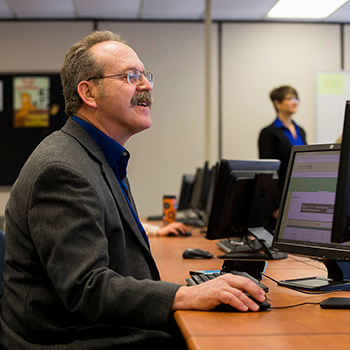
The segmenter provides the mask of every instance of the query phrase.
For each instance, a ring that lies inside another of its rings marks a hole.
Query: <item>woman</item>
[[[289,86],[282,86],[275,89],[270,93],[270,98],[274,106],[277,113],[277,116],[273,123],[261,130],[258,141],[259,149],[259,157],[262,159],[277,159],[281,161],[281,164],[279,172],[279,181],[276,196],[273,217],[276,219],[278,215],[278,210],[289,160],[289,157],[292,146],[306,144],[306,136],[305,131],[292,120],[292,115],[297,112],[299,104],[299,100],[297,92],[295,89]]]

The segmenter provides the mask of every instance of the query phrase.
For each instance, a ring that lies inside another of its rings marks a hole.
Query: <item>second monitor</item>
[[[224,239],[217,243],[220,249],[228,254],[221,257],[277,259],[285,258],[286,254],[272,252],[270,248],[272,244],[272,234],[264,229],[271,216],[273,209],[273,204],[277,186],[280,161],[274,160],[222,160],[219,167],[211,212],[209,218],[208,228],[206,236],[207,239]],[[238,237],[240,240],[231,240]]]

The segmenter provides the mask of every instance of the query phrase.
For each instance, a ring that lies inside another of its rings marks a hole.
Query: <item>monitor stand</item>
[[[239,250],[235,250],[227,253],[223,255],[217,256],[220,258],[248,259],[256,259],[273,260],[277,260],[287,258],[287,254],[279,252],[275,252],[271,250],[273,235],[263,227],[258,227],[256,228],[248,228],[248,232],[252,235],[258,240],[261,245],[260,251],[253,250],[250,252],[239,252]]]
[[[350,290],[350,261],[341,261],[333,259],[327,259],[325,258],[321,260],[326,267],[328,271],[328,277],[319,276],[279,281],[278,285],[290,288],[311,291],[316,291],[339,290]]]

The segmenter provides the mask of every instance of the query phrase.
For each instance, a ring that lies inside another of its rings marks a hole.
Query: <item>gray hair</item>
[[[107,41],[115,41],[125,43],[119,34],[109,31],[95,31],[75,44],[68,50],[61,67],[61,80],[63,89],[63,93],[65,101],[65,111],[68,116],[74,116],[83,103],[77,91],[78,84],[82,81],[94,76],[103,76],[104,66],[92,52],[90,48],[96,44]]]

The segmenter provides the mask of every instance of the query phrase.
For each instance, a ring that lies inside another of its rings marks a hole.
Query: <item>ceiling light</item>
[[[267,14],[267,18],[326,18],[341,6],[349,0],[279,0],[271,10]]]

